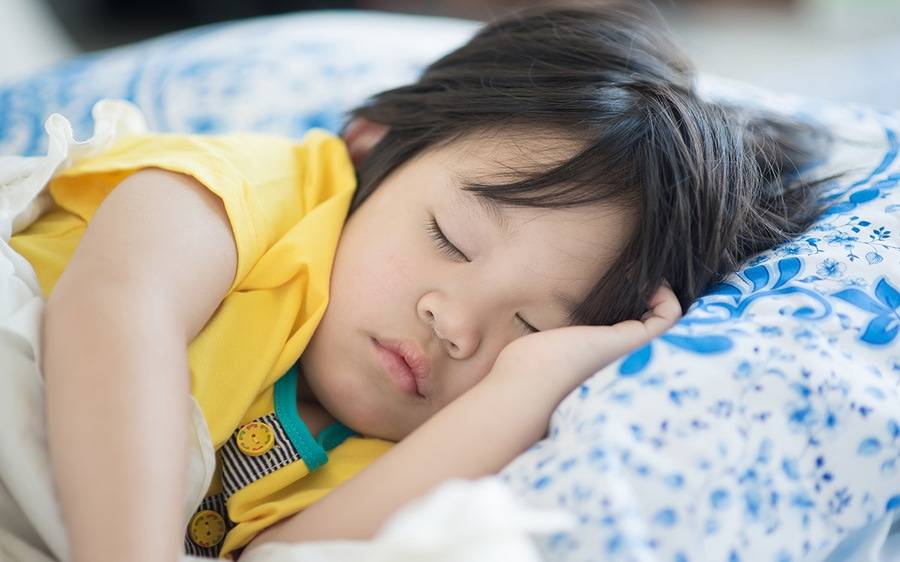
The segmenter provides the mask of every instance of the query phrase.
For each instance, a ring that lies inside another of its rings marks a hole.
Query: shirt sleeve
[[[323,130],[313,129],[299,143],[287,137],[254,133],[236,133],[216,136],[157,133],[135,135],[122,139],[101,154],[86,158],[60,173],[50,183],[50,193],[59,206],[89,222],[104,198],[127,176],[142,168],[155,167],[192,176],[222,199],[234,236],[237,250],[237,273],[228,293],[235,289],[265,252],[312,208],[335,195],[355,188],[355,173],[344,144],[339,138]],[[328,170],[329,182],[318,181],[322,170]]]

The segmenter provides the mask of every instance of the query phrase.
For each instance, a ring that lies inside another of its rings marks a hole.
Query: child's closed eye
[[[440,249],[455,259],[469,262],[471,261],[466,255],[447,239],[437,222],[435,217],[433,215],[428,219],[427,228],[439,249]]]
[[[471,262],[471,260],[446,237],[437,222],[436,217],[430,214],[426,227],[438,248],[455,260],[460,261]],[[529,323],[519,315],[516,315],[516,319],[524,326],[526,334],[534,333],[540,331]]]

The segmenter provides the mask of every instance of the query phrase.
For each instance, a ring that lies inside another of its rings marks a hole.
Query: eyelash
[[[436,221],[435,217],[431,216],[428,222],[427,228],[439,249],[440,249],[451,257],[458,260],[461,259],[469,263],[471,260],[449,241],[443,233]]]
[[[427,222],[426,227],[435,243],[439,249],[457,261],[462,260],[466,262],[470,262],[469,258],[446,238],[439,226],[434,216],[431,216]],[[535,333],[540,331],[527,322],[518,315],[516,315],[517,320],[524,326],[527,333]]]

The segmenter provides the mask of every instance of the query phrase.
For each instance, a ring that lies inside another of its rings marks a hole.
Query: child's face
[[[364,435],[398,441],[488,374],[503,346],[528,332],[519,317],[541,331],[564,326],[567,310],[553,293],[565,295],[574,303],[580,303],[623,247],[633,219],[626,212],[615,208],[537,209],[516,207],[504,209],[511,232],[508,236],[481,207],[475,195],[459,189],[454,176],[477,178],[519,163],[548,163],[564,157],[550,152],[539,135],[512,141],[495,136],[470,137],[420,155],[391,174],[348,219],[339,242],[330,287],[330,301],[323,318],[300,360],[302,383],[333,416]],[[430,373],[419,389],[424,397],[403,390],[383,366],[375,341],[408,341],[430,361]],[[448,255],[434,240],[428,226],[432,216],[451,243],[471,261]]]

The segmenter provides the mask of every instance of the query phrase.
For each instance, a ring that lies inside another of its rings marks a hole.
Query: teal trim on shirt
[[[274,387],[274,403],[275,413],[291,442],[302,458],[310,473],[328,462],[327,451],[339,445],[354,432],[340,422],[335,422],[321,431],[317,441],[301,418],[297,409],[297,386],[298,368],[296,362],[288,372],[277,381]]]
[[[339,422],[335,422],[322,430],[316,439],[320,444],[327,451],[332,449],[339,445],[349,437],[356,433],[346,426]]]

